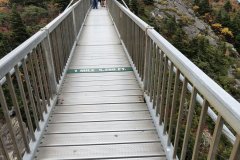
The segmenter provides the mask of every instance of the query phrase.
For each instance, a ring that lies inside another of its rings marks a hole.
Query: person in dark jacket
[[[98,9],[98,0],[94,0],[92,1],[93,5],[93,9]]]

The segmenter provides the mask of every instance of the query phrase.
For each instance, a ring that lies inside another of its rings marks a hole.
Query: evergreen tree
[[[70,0],[54,0],[55,3],[57,3],[61,10],[62,11],[64,11],[66,7],[67,7],[70,2]]]
[[[143,2],[147,5],[151,5],[155,2],[152,0],[143,0]]]
[[[236,35],[238,36],[235,37],[235,45],[238,52],[240,52],[240,33]]]
[[[232,29],[235,33],[240,33],[240,12],[237,12],[232,21],[233,22]]]
[[[224,6],[224,9],[228,12],[230,12],[232,10],[232,6],[230,2],[231,1],[227,1]]]
[[[139,7],[138,9],[139,5],[137,0],[131,0],[130,3],[130,8],[133,12],[133,14],[134,12],[137,16],[138,14]]]
[[[199,14],[202,15],[211,11],[211,7],[208,0],[201,0],[199,4],[200,9],[199,10]]]
[[[173,35],[177,29],[178,25],[176,22],[176,18],[173,16],[171,16],[165,20],[165,27],[168,28],[168,34],[169,34]]]
[[[195,0],[193,1],[195,6],[196,4],[198,6],[200,4],[200,0]]]
[[[44,6],[44,0],[9,0],[10,5],[18,4],[26,6],[24,5],[31,5]],[[45,1],[46,3],[46,0]]]
[[[229,27],[230,25],[231,27],[231,20],[229,14],[225,12],[223,12],[222,17],[222,22],[221,22],[223,26]]]
[[[12,5],[16,3],[19,4],[23,4],[24,1],[22,0],[9,0],[9,3]]]
[[[128,7],[130,2],[129,0],[124,0],[125,3]],[[123,1],[122,0],[118,0],[118,3],[119,1],[122,5],[123,3]]]
[[[144,19],[145,13],[144,5],[143,2],[140,2],[139,5],[138,14],[139,12],[139,17],[143,19]]]
[[[6,36],[2,33],[0,33],[0,58],[4,57],[10,50],[10,46],[7,36]]]
[[[233,32],[235,36],[234,45],[235,43],[234,47],[235,46],[238,52],[240,52],[240,12],[237,12],[237,13],[233,19],[232,24],[233,24],[232,27]]]
[[[125,3],[127,3],[125,4],[129,6],[130,5],[130,1],[128,0],[124,0]]]
[[[17,6],[13,6],[11,15],[10,16],[10,21],[12,33],[11,37],[12,39],[13,44],[15,44],[12,46],[16,47],[27,39],[29,36],[26,30],[26,26],[24,25],[19,13],[17,12],[16,7]]]
[[[222,14],[223,10],[221,9],[220,9],[217,14],[216,16],[216,20],[215,18],[216,22],[220,23],[222,20]]]
[[[220,9],[216,17],[216,21],[226,27],[232,26],[231,25],[231,20],[229,15],[222,7],[221,11]]]

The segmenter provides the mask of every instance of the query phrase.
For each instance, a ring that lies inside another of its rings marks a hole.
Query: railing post
[[[240,159],[240,135],[238,135],[234,145],[232,151],[230,158],[230,160],[235,160]]]
[[[153,27],[149,26],[147,26],[145,30],[145,46],[144,55],[145,53],[144,57],[145,61],[144,62],[144,74],[143,83],[144,91],[148,90],[147,89],[148,81],[147,83],[148,74],[147,67],[146,67],[148,64],[148,55],[147,55],[148,53],[149,41],[147,32],[149,31],[147,30],[154,29]]]
[[[21,160],[21,152],[19,148],[18,147],[17,139],[15,133],[14,129],[12,125],[12,121],[9,115],[8,111],[8,107],[4,93],[2,86],[0,84],[0,102],[1,106],[5,119],[8,130],[9,128],[10,138],[11,138],[14,151],[14,152],[16,155],[17,160]]]
[[[45,30],[47,34],[47,38],[44,42],[43,40],[43,45],[44,53],[46,58],[47,68],[47,73],[49,77],[49,82],[50,84],[49,83],[51,94],[51,98],[53,98],[53,94],[54,96],[57,92],[57,83],[56,78],[54,65],[53,61],[53,57],[52,48],[49,35],[49,30],[47,28],[43,28],[43,30]]]
[[[76,41],[77,36],[78,32],[77,34],[78,30],[77,32],[76,20],[75,13],[75,7],[72,11],[73,21],[74,30],[75,40]]]
[[[6,148],[6,146],[3,142],[1,135],[0,137],[0,148],[3,150],[1,150],[3,158],[3,159],[10,160],[10,158]]]

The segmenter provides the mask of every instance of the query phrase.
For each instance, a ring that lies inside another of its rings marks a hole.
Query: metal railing
[[[184,160],[186,157],[187,150],[191,150],[192,155],[187,155],[195,160],[199,155],[200,142],[206,123],[206,119],[209,115],[215,123],[208,154],[206,159],[215,160],[222,131],[232,144],[232,150],[229,159],[234,160],[240,159],[240,104],[204,73],[195,65],[159,34],[151,27],[115,0],[108,0],[108,8],[129,58],[133,66],[140,82],[145,93],[145,97],[159,135],[167,155],[167,159],[179,159]],[[190,133],[193,127],[192,121],[197,115],[199,119],[196,127],[194,147],[189,148]],[[231,131],[223,124],[227,124],[233,130]],[[182,141],[180,146],[180,136],[182,136]],[[199,112],[195,112],[198,108]]]
[[[84,22],[85,18],[90,7],[90,0],[79,0],[78,2],[71,6],[45,27],[27,40],[14,50],[0,60],[0,102],[4,117],[5,122],[9,131],[14,150],[14,157],[19,160],[22,159],[32,159],[39,143],[50,114],[52,109],[56,102],[57,98],[57,94],[61,85],[63,77],[68,67],[71,56],[74,50]],[[12,105],[16,113],[16,119],[18,123],[23,143],[23,149],[19,146],[21,143],[17,141],[16,132],[16,128],[14,128],[12,122],[13,118],[10,117],[9,112]],[[10,159],[2,137],[0,135],[0,148],[5,159]]]

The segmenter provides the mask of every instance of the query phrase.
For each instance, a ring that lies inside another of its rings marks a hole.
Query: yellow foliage
[[[0,0],[0,4],[8,3],[9,0]]]
[[[196,13],[197,9],[198,11],[200,7],[196,5],[194,7],[193,5],[193,9]]]
[[[10,10],[6,7],[0,7],[0,13],[8,13],[9,11]]]
[[[222,25],[219,23],[216,23],[212,24],[212,26],[214,29],[218,29],[222,28]]]
[[[233,35],[232,31],[228,30],[230,29],[226,27],[221,29],[221,33],[224,35],[227,35],[233,37]]]
[[[239,72],[240,74],[240,68],[236,68],[236,72]]]

